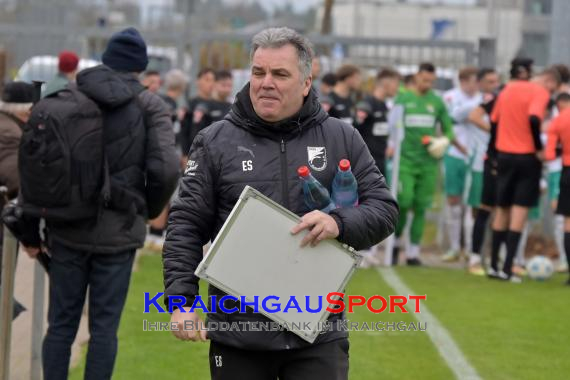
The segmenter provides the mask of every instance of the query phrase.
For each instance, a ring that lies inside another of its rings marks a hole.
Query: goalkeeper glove
[[[450,143],[450,139],[444,136],[438,137],[428,136],[424,136],[422,139],[423,144],[427,146],[428,153],[433,157],[437,159],[442,158],[446,151]]]

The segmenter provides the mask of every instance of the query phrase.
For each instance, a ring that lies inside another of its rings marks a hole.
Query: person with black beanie
[[[135,252],[144,245],[147,220],[158,216],[170,198],[176,186],[179,169],[170,114],[166,105],[158,95],[149,91],[139,82],[138,75],[146,69],[148,62],[146,42],[135,28],[128,28],[111,36],[102,58],[104,64],[81,71],[77,76],[77,90],[94,101],[103,113],[103,148],[108,171],[110,197],[95,216],[66,222],[46,219],[47,241],[43,242],[51,254],[48,327],[43,344],[42,361],[44,380],[66,379],[68,375],[71,347],[76,335],[87,293],[89,288],[89,338],[84,379],[111,379],[118,347],[117,332],[128,290]],[[38,243],[24,248],[30,257],[35,257],[40,251]],[[40,188],[32,191],[46,191]]]

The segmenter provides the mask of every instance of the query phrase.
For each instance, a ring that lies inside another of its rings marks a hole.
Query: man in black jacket
[[[207,102],[212,98],[215,82],[215,71],[211,68],[207,67],[201,69],[198,73],[196,82],[197,84],[197,96],[188,100],[188,108],[181,123],[180,140],[182,152],[182,166],[185,167],[187,163],[189,150],[197,133],[197,131],[193,128],[193,124],[201,119],[203,115],[203,110],[199,110],[196,112],[197,105],[203,102]]]
[[[43,345],[44,380],[67,379],[71,346],[74,340],[80,320],[87,289],[89,286],[89,326],[90,334],[84,379],[111,379],[117,348],[117,329],[127,293],[135,250],[143,246],[146,230],[146,219],[158,216],[175,189],[178,176],[178,161],[169,111],[159,96],[145,89],[138,81],[137,74],[145,70],[148,62],[145,42],[135,28],[128,28],[112,36],[103,55],[103,65],[80,72],[77,78],[77,88],[95,101],[104,112],[104,147],[108,161],[111,193],[110,201],[96,218],[72,222],[47,222],[48,236],[47,244],[51,254],[48,329]],[[40,248],[27,246],[26,251],[32,257],[38,254]]]
[[[384,68],[377,73],[374,90],[371,95],[367,96],[356,105],[357,114],[355,126],[358,129],[366,143],[380,171],[385,174],[385,160],[388,136],[389,132],[387,119],[389,110],[387,103],[388,98],[394,98],[398,93],[400,77],[396,70],[389,68]]]
[[[194,116],[191,127],[194,132],[194,137],[200,131],[215,122],[223,119],[229,111],[232,103],[227,100],[231,95],[233,84],[233,79],[231,71],[224,70],[215,71],[215,83],[213,93],[211,99],[205,99],[196,104],[194,111]]]
[[[218,233],[246,185],[250,184],[264,194],[302,217],[302,221],[290,232],[306,234],[301,244],[313,246],[326,239],[336,239],[357,249],[363,249],[378,243],[393,232],[398,216],[398,207],[358,131],[350,125],[328,116],[321,108],[311,84],[312,47],[307,39],[288,28],[273,28],[262,31],[253,38],[251,80],[240,92],[228,116],[200,132],[194,142],[185,175],[181,181],[178,196],[172,205],[163,256],[166,304],[170,296],[181,295],[186,297],[185,312],[175,309],[170,320],[183,325],[185,321],[199,322],[198,314],[188,310],[198,294],[198,278],[193,274],[203,256],[202,247]],[[197,341],[210,340],[210,366],[212,379],[234,379],[238,373],[241,379],[346,379],[348,375],[348,332],[334,329],[320,335],[312,345],[289,331],[207,331],[191,331],[181,328],[175,334],[179,339]],[[348,158],[358,182],[359,207],[336,209],[329,214],[309,210],[303,201],[302,187],[296,172],[299,166],[308,165],[317,179],[330,189],[339,159]],[[246,314],[217,312],[208,314],[208,322],[269,322],[265,316],[248,309]],[[210,285],[209,295],[223,295],[220,290]],[[344,316],[336,314],[328,319],[333,322]],[[225,302],[225,307],[234,307],[235,302]]]

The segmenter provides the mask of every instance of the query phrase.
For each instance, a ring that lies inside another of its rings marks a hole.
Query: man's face
[[[360,89],[362,78],[361,73],[357,72],[346,79],[346,82],[350,90],[353,91]]]
[[[479,87],[481,92],[486,93],[491,93],[495,92],[498,88],[500,84],[500,82],[498,74],[493,72],[494,73],[489,73],[484,76],[479,83]]]
[[[545,81],[544,79],[545,87],[551,94],[555,93],[559,86],[559,84],[555,79],[550,76],[546,76]]]
[[[435,73],[432,73],[428,71],[421,71],[416,75],[415,82],[415,86],[418,92],[422,93],[422,94],[427,92],[433,88],[433,84],[435,81],[436,77]]]
[[[226,100],[231,94],[233,87],[233,80],[230,78],[225,78],[215,82],[215,90],[221,100]]]
[[[161,86],[161,80],[159,75],[150,75],[143,78],[142,83],[148,90],[154,93],[158,92]]]
[[[570,101],[565,100],[563,101],[557,101],[556,104],[557,107],[560,112],[561,112],[566,109],[570,108]]]
[[[314,79],[319,77],[321,72],[321,68],[320,61],[318,57],[314,57],[312,61],[312,69],[311,74]]]
[[[390,78],[385,78],[381,81],[381,85],[387,97],[392,98],[396,96],[398,92],[399,86],[399,78],[395,77],[388,77]]]
[[[303,103],[304,97],[308,95],[312,81],[310,77],[303,80],[299,65],[299,58],[295,47],[288,44],[278,48],[258,48],[253,55],[250,85],[250,96],[254,110],[259,117],[268,122],[275,122],[283,120],[293,115],[299,111]]]
[[[214,87],[215,81],[215,77],[213,72],[208,72],[204,74],[197,80],[197,84],[198,88],[200,94],[209,98],[212,94]]]
[[[327,84],[323,82],[321,82],[320,87],[320,93],[323,95],[327,95],[331,92],[333,88]]]
[[[473,95],[477,92],[478,88],[478,85],[476,75],[471,75],[471,76],[464,80],[460,81],[460,86],[462,91],[467,94],[469,95]]]
[[[15,113],[15,116],[23,122],[25,123],[29,120],[31,113],[31,108],[27,110],[23,110],[19,112]]]

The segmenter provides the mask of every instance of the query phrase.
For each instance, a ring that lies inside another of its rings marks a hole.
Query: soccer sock
[[[472,253],[469,257],[469,266],[481,265],[481,256],[478,254],[474,254]]]
[[[448,234],[450,246],[450,250],[457,252],[460,250],[461,229],[461,225],[462,205],[447,205],[447,220]]]
[[[524,251],[525,253],[527,243],[528,241],[529,227],[528,223],[527,223],[524,228],[522,233],[521,234],[520,242],[518,245],[516,255],[514,261],[515,265],[523,267],[525,264]]]
[[[397,236],[395,236],[393,249],[391,253],[387,252],[387,254],[391,254],[392,256],[392,265],[397,265],[399,260],[399,255],[400,249],[402,245],[402,238]]]
[[[155,227],[150,227],[149,230],[149,234],[154,235],[161,237],[162,237],[164,229],[163,231],[163,229],[153,228]]]
[[[564,245],[567,262],[570,263],[570,232],[565,232],[564,235]]]
[[[521,233],[509,230],[506,235],[507,256],[503,268],[503,272],[510,276],[512,273],[512,269],[513,261],[517,253],[517,252],[521,238]]]
[[[491,263],[491,268],[496,271],[498,270],[498,266],[499,252],[502,245],[505,240],[507,235],[507,231],[501,231],[493,230],[492,239]]]
[[[478,209],[473,229],[472,240],[472,253],[479,254],[481,253],[481,249],[484,241],[486,226],[490,215],[489,211],[482,209]]]
[[[410,243],[408,247],[407,246],[406,258],[409,259],[419,258],[420,254],[420,248],[418,244],[416,244]]]
[[[472,233],[474,220],[473,216],[472,207],[466,207],[463,218],[463,227],[464,247],[467,252],[472,245]]]
[[[395,237],[394,240],[394,247],[401,248],[403,244],[403,239],[400,237]]]
[[[566,251],[565,238],[566,233],[564,231],[564,216],[560,215],[556,215],[554,219],[555,223],[554,236],[556,244],[559,254],[561,263],[565,258],[564,252]]]

